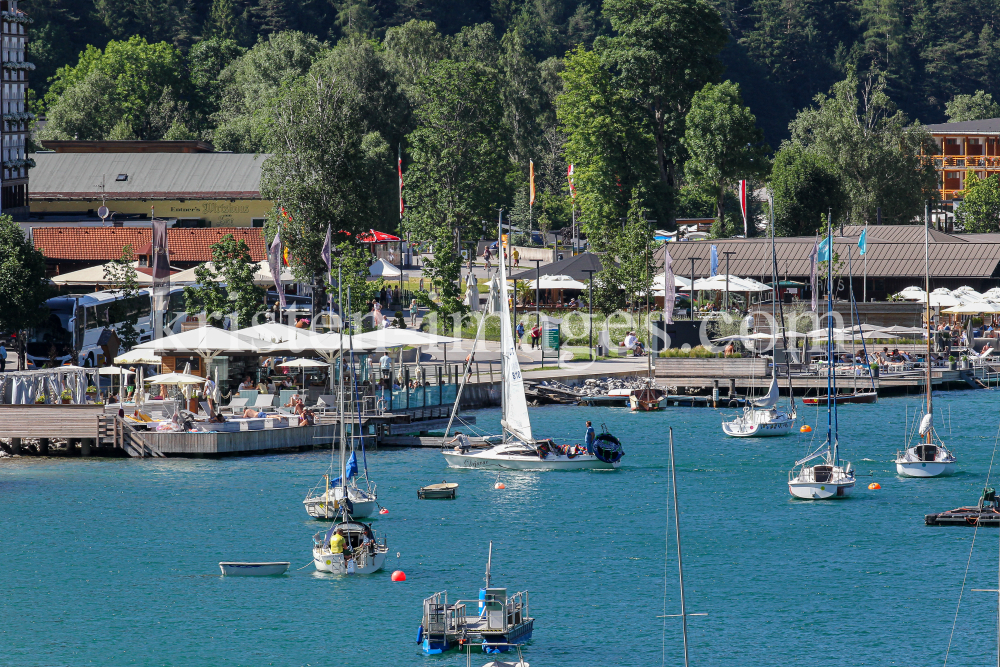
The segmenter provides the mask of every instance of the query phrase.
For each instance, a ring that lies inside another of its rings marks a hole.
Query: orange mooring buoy
[[[811,426],[807,425],[803,425],[800,429],[800,432],[804,433],[808,433],[812,431],[812,430]]]
[[[493,487],[497,490],[502,490],[506,488],[504,483],[500,482],[497,482]]]
[[[871,490],[877,490],[881,489],[880,483],[874,482],[870,484],[869,483],[868,489]]]

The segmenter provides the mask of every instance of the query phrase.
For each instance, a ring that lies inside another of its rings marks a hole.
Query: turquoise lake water
[[[1,532],[0,664],[14,666],[87,665],[323,665],[440,667],[466,665],[462,654],[422,657],[415,642],[423,598],[441,589],[466,600],[478,594],[490,539],[494,541],[494,583],[529,592],[536,630],[523,655],[532,666],[636,665],[682,664],[680,620],[658,617],[680,611],[673,537],[665,560],[668,499],[667,427],[675,429],[688,612],[709,614],[689,619],[692,665],[925,665],[942,664],[974,530],[924,526],[923,514],[975,503],[986,478],[1000,418],[995,392],[969,391],[935,395],[939,431],[959,457],[959,473],[949,479],[907,480],[896,477],[890,460],[903,443],[904,413],[919,408],[920,398],[886,399],[874,406],[842,406],[840,413],[842,452],[863,473],[853,498],[815,503],[790,499],[786,485],[788,469],[825,431],[825,411],[800,407],[800,422],[815,426],[814,434],[755,440],[724,439],[719,418],[736,410],[670,408],[662,413],[632,414],[622,408],[546,407],[531,410],[535,433],[578,442],[586,419],[607,423],[627,450],[623,467],[615,472],[503,473],[506,491],[493,490],[496,472],[449,470],[436,450],[385,450],[368,453],[369,467],[389,514],[375,520],[376,531],[388,537],[390,553],[384,572],[368,577],[334,577],[296,569],[310,561],[311,536],[324,524],[307,519],[300,501],[328,464],[329,452],[203,460],[7,459],[0,461]],[[996,594],[969,591],[997,587],[998,530],[980,530],[948,664],[981,665],[996,661]],[[290,560],[293,571],[279,578],[221,578],[219,560]],[[461,484],[456,501],[417,501],[416,488],[445,479]],[[476,412],[480,426],[498,425],[498,410]],[[390,583],[390,572],[404,569],[407,582]],[[866,490],[873,479],[881,491]]]

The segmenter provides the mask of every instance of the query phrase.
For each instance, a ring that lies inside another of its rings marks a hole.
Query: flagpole
[[[868,222],[866,219],[866,223],[864,233],[865,237],[864,266],[863,291],[863,302],[867,302],[867,235]]]

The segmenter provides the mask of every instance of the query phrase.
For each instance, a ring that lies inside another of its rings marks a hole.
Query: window
[[[252,218],[251,221],[251,226],[255,228],[262,228],[266,220],[265,218]]]
[[[115,180],[118,182],[123,182],[128,181],[128,174],[122,173],[124,174],[118,174]]]

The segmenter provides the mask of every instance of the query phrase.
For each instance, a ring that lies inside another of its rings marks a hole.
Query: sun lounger
[[[246,406],[249,399],[240,397],[242,398],[233,398],[228,406],[232,414],[242,413]]]
[[[273,406],[275,397],[273,394],[259,394],[253,406],[255,408],[267,408]]]

